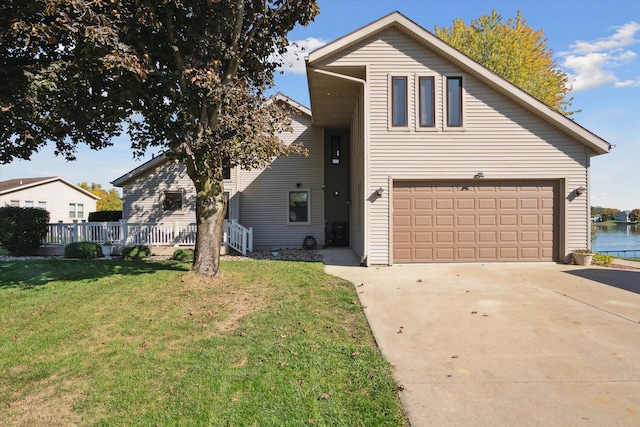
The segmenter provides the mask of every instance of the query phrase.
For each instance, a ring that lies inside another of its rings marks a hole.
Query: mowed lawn
[[[0,261],[0,425],[17,426],[119,425],[252,426],[291,426],[312,425],[343,426],[406,425],[390,366],[376,347],[353,285],[323,273],[322,263],[275,261],[223,261],[221,279],[202,279],[190,273],[188,264],[166,261],[90,261],[56,260]]]

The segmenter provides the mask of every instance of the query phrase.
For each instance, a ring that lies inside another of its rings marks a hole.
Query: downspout
[[[368,100],[367,81],[362,79],[312,67],[307,62],[307,67],[313,72],[333,77],[350,81],[361,84],[363,89],[363,116],[362,120],[363,130],[364,181],[363,186],[367,185],[367,190],[362,192],[361,196],[362,200],[358,201],[366,208],[362,210],[364,215],[363,221],[365,226],[364,233],[364,240],[363,244],[364,248],[361,264],[369,266],[368,250],[369,246],[369,207],[364,196],[370,192],[369,186],[369,171],[368,150],[369,140],[368,135],[369,123],[368,119],[369,115],[368,113],[369,107]]]

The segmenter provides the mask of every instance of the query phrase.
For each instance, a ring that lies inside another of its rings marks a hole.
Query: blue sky
[[[610,154],[592,158],[590,199],[593,205],[626,209],[640,208],[640,186],[637,181],[640,164],[640,2],[636,0],[492,0],[319,0],[321,11],[314,23],[291,31],[290,39],[309,51],[361,27],[393,11],[397,10],[428,30],[451,25],[456,17],[468,22],[495,9],[506,19],[521,11],[528,24],[536,30],[544,29],[548,47],[552,48],[559,66],[572,77],[573,110],[583,110],[572,117],[578,123],[616,146]],[[0,167],[0,180],[39,176],[60,176],[74,183],[85,181],[100,183],[105,188],[112,188],[109,182],[141,164],[141,160],[133,160],[127,137],[114,139],[114,147],[95,152],[84,147],[78,149],[77,162],[68,162],[54,156],[52,148],[47,148],[32,156],[31,161],[17,161]],[[303,53],[298,61],[292,55],[282,75],[277,76],[275,89],[309,107],[309,98],[304,69]]]

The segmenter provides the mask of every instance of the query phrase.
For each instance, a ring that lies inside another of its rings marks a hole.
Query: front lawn
[[[405,420],[388,364],[378,351],[354,290],[351,284],[323,273],[322,263],[275,261],[230,261],[222,263],[223,278],[206,280],[189,273],[187,264],[151,261],[142,262],[58,260],[27,260],[0,263],[0,425],[30,426],[35,425],[186,425],[197,426],[404,425]]]

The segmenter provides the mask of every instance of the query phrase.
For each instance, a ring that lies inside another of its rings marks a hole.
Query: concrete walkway
[[[325,250],[326,272],[353,282],[382,353],[395,367],[396,380],[406,388],[399,394],[413,426],[540,426],[639,426],[640,420],[640,271],[564,265],[549,263],[400,265],[389,267],[362,268],[349,250]]]

